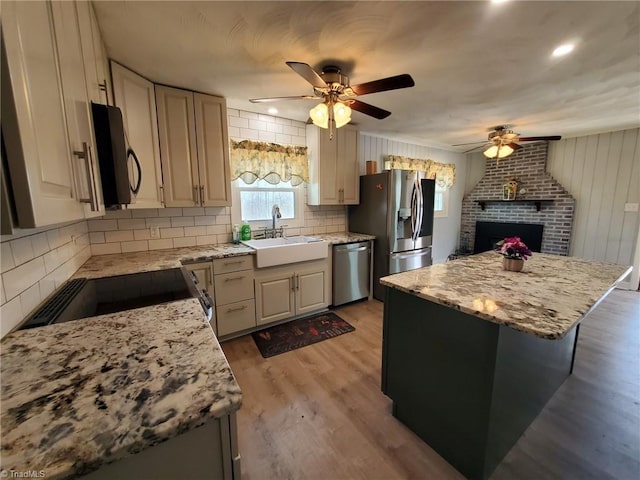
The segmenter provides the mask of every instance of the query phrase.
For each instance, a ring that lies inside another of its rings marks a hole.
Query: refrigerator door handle
[[[412,238],[415,242],[416,234],[417,212],[417,195],[415,183],[412,190],[411,203],[411,218]]]
[[[422,191],[420,179],[420,173],[416,171],[412,195],[412,240],[415,242],[419,238],[421,230],[422,218],[423,213],[422,208]]]
[[[419,238],[422,231],[423,218],[424,212],[424,202],[423,195],[422,184],[419,171],[417,175],[416,181],[418,193],[417,198],[417,210],[418,214],[416,223],[417,225],[414,241],[415,241]]]

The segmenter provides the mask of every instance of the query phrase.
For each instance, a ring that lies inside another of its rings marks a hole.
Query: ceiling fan
[[[351,119],[351,109],[355,110],[378,119],[383,119],[389,116],[391,112],[369,104],[359,101],[355,97],[379,92],[415,86],[415,82],[409,74],[403,74],[356,85],[350,85],[348,76],[342,73],[339,67],[332,65],[323,66],[321,73],[317,72],[306,63],[298,62],[286,62],[286,64],[313,86],[313,95],[292,96],[249,99],[254,103],[260,103],[285,100],[323,100],[320,104],[310,110],[310,117],[313,123],[321,127],[330,129],[330,137],[333,137],[333,127],[338,128],[348,123]]]
[[[550,136],[522,137],[511,129],[514,125],[500,125],[488,128],[488,141],[487,141],[462,153],[468,153],[480,148],[489,147],[482,153],[489,158],[503,158],[522,148],[517,142],[540,141],[544,140],[549,141],[560,140],[562,136]],[[454,146],[460,146],[476,144],[481,142],[466,143],[453,145]]]

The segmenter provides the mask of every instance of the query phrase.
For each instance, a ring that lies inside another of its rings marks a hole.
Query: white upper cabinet
[[[312,205],[346,205],[359,203],[359,179],[358,150],[359,132],[355,127],[348,125],[335,130],[333,139],[329,140],[329,131],[312,125],[307,125],[307,140],[310,171],[310,180],[307,188],[308,194],[307,204]]]
[[[104,207],[99,175],[99,169],[96,159],[95,140],[92,123],[83,50],[93,49],[92,42],[82,44],[80,24],[75,3],[71,2],[52,2],[51,4],[61,76],[69,145],[72,152],[72,167],[75,177],[76,190],[80,201],[84,203],[84,216],[87,218],[104,215]],[[86,18],[87,23],[91,20]]]
[[[4,49],[2,79],[2,124],[19,226],[24,228],[41,226],[84,218],[83,205],[77,200],[72,163],[72,152],[67,131],[62,81],[59,73],[58,56],[51,4],[47,2],[6,2],[2,6],[2,29]]]
[[[166,207],[217,206],[230,206],[230,176],[228,152],[226,103],[223,98],[194,93],[190,91],[156,85],[156,98],[165,201]]]
[[[226,102],[224,98],[194,93],[194,100],[198,163],[198,167],[200,178],[200,184],[202,188],[202,205],[207,206],[230,206],[231,192],[227,123]]]
[[[115,98],[115,105],[121,109],[123,117],[123,121],[128,143],[135,152],[141,167],[142,179],[139,191],[128,208],[159,208],[163,207],[162,198],[162,177],[158,133],[158,125],[154,87],[153,83],[141,76],[112,61],[111,68]],[[135,178],[136,172],[130,172],[130,178]]]
[[[108,66],[106,53],[93,8],[91,3],[87,1],[80,1],[75,3],[79,22],[81,39],[89,100],[96,103],[113,105],[113,97],[108,76]]]

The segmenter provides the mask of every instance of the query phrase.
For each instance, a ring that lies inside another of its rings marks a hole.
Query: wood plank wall
[[[546,170],[576,198],[576,207],[570,251],[570,255],[582,258],[628,265],[633,264],[637,238],[640,227],[640,214],[636,212],[624,212],[625,203],[640,203],[640,128],[567,139],[550,143]]]

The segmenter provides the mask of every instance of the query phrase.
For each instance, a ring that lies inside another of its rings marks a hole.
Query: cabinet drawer
[[[246,255],[244,256],[230,257],[213,260],[214,266],[214,274],[220,274],[253,269],[253,255]]]
[[[215,300],[217,305],[224,305],[254,298],[253,275],[253,271],[242,271],[214,276],[215,292]]]
[[[217,321],[217,336],[223,336],[257,326],[256,325],[255,314],[255,301],[253,299],[226,305],[219,305],[216,307]]]

